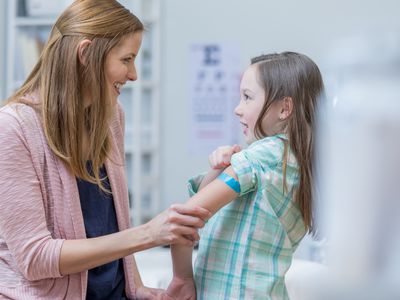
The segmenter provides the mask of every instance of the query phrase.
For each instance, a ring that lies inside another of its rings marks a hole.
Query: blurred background
[[[311,299],[313,290],[315,299],[368,299],[362,291],[370,296],[375,292],[380,295],[377,299],[391,298],[395,299],[398,274],[400,242],[396,232],[399,216],[398,212],[399,154],[400,104],[399,100],[400,4],[398,0],[275,1],[265,0],[120,0],[124,5],[142,19],[147,29],[138,59],[138,81],[126,85],[120,98],[127,116],[126,149],[128,182],[130,191],[131,215],[134,224],[142,224],[173,202],[184,202],[187,198],[186,183],[188,178],[208,168],[207,156],[217,145],[243,143],[232,111],[238,101],[239,80],[251,57],[270,52],[293,51],[304,53],[314,60],[320,68],[326,84],[327,100],[321,108],[318,126],[318,218],[321,225],[321,238],[316,241],[307,236],[300,246],[288,278],[293,299]],[[6,99],[21,84],[35,64],[56,17],[72,1],[0,0],[0,99]],[[165,286],[170,275],[167,251],[158,249],[138,254],[138,259],[146,271],[144,277],[152,286]],[[338,296],[327,288],[315,292],[315,278],[323,281],[321,275],[333,260],[338,280],[328,279],[343,295]],[[160,261],[149,263],[156,256]]]

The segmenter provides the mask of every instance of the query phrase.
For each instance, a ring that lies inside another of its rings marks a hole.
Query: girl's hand
[[[241,151],[241,149],[239,145],[236,144],[232,146],[226,145],[228,146],[221,146],[219,147],[209,155],[209,163],[211,168],[215,170],[224,169],[230,165],[231,157],[233,154]]]
[[[209,211],[199,206],[193,207],[186,204],[175,204],[161,213],[144,225],[146,229],[145,235],[146,233],[151,239],[150,243],[154,246],[177,244],[188,246],[193,246],[195,242],[199,240],[198,228],[202,228],[205,224],[204,220],[208,220],[212,214]]]
[[[164,294],[165,296],[165,290],[160,289],[150,288],[143,286],[135,288],[135,292],[134,299],[137,300],[160,300],[165,299]]]
[[[195,284],[193,278],[181,278],[174,276],[169,286],[168,287],[164,297],[163,300],[195,300],[196,298],[196,291]]]

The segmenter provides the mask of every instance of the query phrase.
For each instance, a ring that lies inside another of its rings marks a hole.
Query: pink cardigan
[[[65,239],[79,239],[86,238],[76,179],[61,160],[56,157],[47,144],[38,116],[32,108],[23,104],[11,104],[0,109],[0,299],[86,299],[87,272],[61,276],[59,268],[59,259],[61,247]],[[124,230],[130,226],[128,200],[128,193],[124,165],[124,115],[119,105],[110,127],[112,146],[111,158],[105,162],[113,194],[119,229]],[[126,282],[126,293],[129,298],[133,298],[134,283],[132,270],[135,258],[131,255],[123,259]]]

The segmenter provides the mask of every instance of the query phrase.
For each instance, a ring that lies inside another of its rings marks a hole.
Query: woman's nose
[[[129,68],[127,75],[128,80],[133,81],[137,80],[137,74],[135,66],[131,66],[133,67]]]

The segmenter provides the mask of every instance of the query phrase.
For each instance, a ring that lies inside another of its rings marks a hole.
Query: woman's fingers
[[[176,241],[175,239],[173,243],[170,244],[174,244],[181,245],[189,247],[193,247],[196,241],[192,240],[191,239],[189,236],[177,236]]]
[[[209,211],[201,207],[194,207],[183,204],[173,204],[170,208],[163,212],[147,223],[147,227],[149,231],[149,234],[157,245],[176,244],[180,244],[189,246],[193,246],[194,242],[200,239],[197,229],[204,226],[204,220],[210,218],[211,214]]]
[[[147,300],[166,299],[162,296],[167,293],[165,292],[167,291],[160,289],[150,288],[143,286],[135,289],[135,299]]]
[[[173,232],[169,233],[167,244],[171,245],[172,244],[177,244],[187,246],[194,246],[195,242],[199,240],[200,238],[197,232],[182,230],[176,230]]]
[[[199,206],[190,206],[186,204],[175,204],[171,205],[170,210],[175,212],[181,215],[187,216],[191,216],[195,218],[199,218],[202,220],[208,220],[211,216],[211,212],[208,210]],[[189,220],[185,219],[186,223]],[[175,217],[177,217],[176,214]],[[179,216],[182,217],[184,216]]]
[[[175,232],[178,236],[182,236],[185,240],[188,240],[192,242],[198,241],[200,238],[198,231],[194,228],[185,226],[178,226],[180,227],[176,228]]]
[[[177,224],[199,228],[200,228],[204,227],[205,223],[202,218],[196,217],[192,217],[194,216],[180,214],[174,211],[172,211],[169,216],[168,222],[172,223]]]

